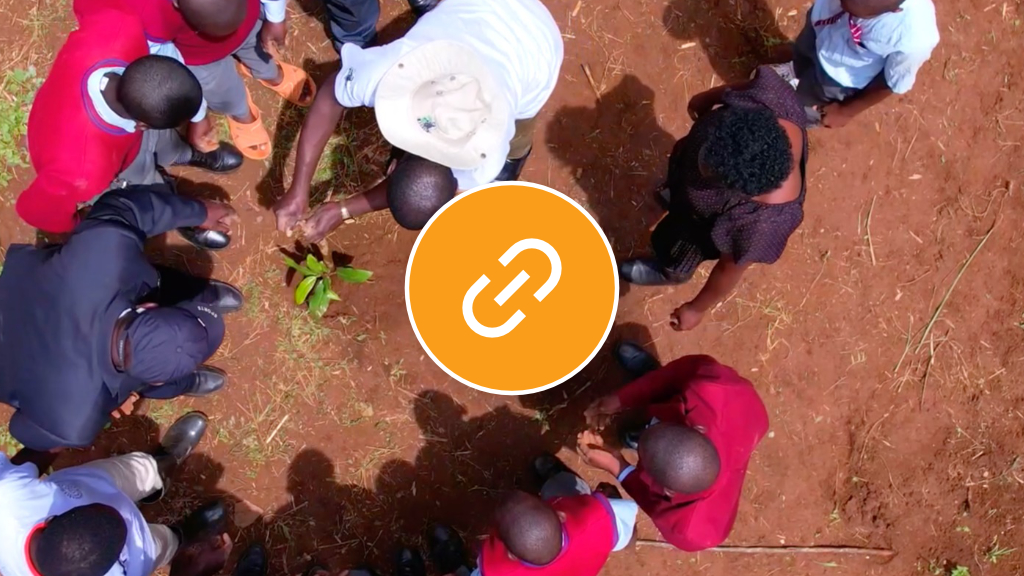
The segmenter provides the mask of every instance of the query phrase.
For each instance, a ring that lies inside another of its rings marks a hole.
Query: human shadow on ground
[[[654,109],[654,91],[642,83],[637,76],[627,75],[612,89],[603,95],[594,107],[567,106],[555,111],[546,133],[546,141],[551,152],[558,160],[567,165],[577,185],[586,196],[585,206],[595,217],[607,236],[617,259],[621,260],[648,253],[650,228],[662,214],[652,194],[665,177],[669,155],[676,139],[659,125]],[[623,282],[622,291],[628,290],[628,285]]]
[[[385,160],[391,150],[378,130],[373,109],[363,107],[346,110],[341,122],[336,126],[315,174],[310,203],[313,207],[332,197],[343,197],[366,190],[383,176]],[[289,160],[297,144],[300,131],[308,109],[283,101],[276,122],[269,168],[256,186],[258,201],[263,208],[270,208],[286,191],[291,179],[293,167]],[[321,63],[308,58],[301,66],[320,87],[329,76],[338,71],[339,59],[334,58]],[[401,37],[414,21],[410,12],[394,19],[377,32],[380,43]],[[313,9],[312,3],[322,8],[321,2],[306,0],[304,9]]]
[[[745,80],[758,64],[781,61],[789,50],[790,39],[779,29],[774,12],[764,0],[736,0],[729,2],[710,0],[671,0],[666,6],[663,15],[664,28],[676,39],[699,42],[716,74],[728,83]]]
[[[531,460],[543,451],[556,449],[558,442],[542,432],[542,422],[507,406],[470,418],[465,407],[443,392],[425,391],[413,400],[412,413],[420,428],[423,444],[413,461],[396,459],[385,462],[375,476],[373,464],[377,455],[389,453],[372,447],[352,446],[355,452],[347,462],[334,462],[320,450],[307,448],[295,455],[288,468],[286,482],[289,501],[241,530],[234,528],[237,549],[250,542],[262,542],[271,549],[272,573],[283,571],[292,575],[302,571],[314,560],[335,570],[370,564],[389,574],[394,551],[403,544],[423,548],[424,532],[435,523],[449,523],[463,534],[471,551],[478,537],[486,532],[493,506],[504,491],[515,488],[539,489],[530,472]],[[226,493],[216,487],[224,468],[201,453],[191,456],[167,500],[174,500],[171,516],[212,496],[224,498],[235,507],[251,508],[242,495]]]
[[[655,352],[650,331],[647,326],[636,323],[626,323],[613,327],[605,345],[583,370],[565,383],[543,392],[520,396],[519,400],[522,407],[536,412],[536,418],[542,422],[545,430],[545,436],[564,448],[575,449],[577,435],[586,428],[584,412],[591,403],[602,396],[613,393],[628,382],[628,377],[614,357],[615,346],[622,341],[627,340],[643,345],[651,354]]]

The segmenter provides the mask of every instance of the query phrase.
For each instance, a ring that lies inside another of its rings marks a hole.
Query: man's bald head
[[[664,488],[681,494],[694,494],[710,488],[718,476],[720,465],[719,456],[715,447],[705,436],[695,429],[681,425],[661,422],[646,429],[641,436],[638,449],[639,457],[644,467],[654,480]]]
[[[509,494],[497,510],[496,517],[498,536],[512,554],[523,561],[536,565],[544,565],[553,561],[562,549],[562,524],[557,512],[550,506],[537,497],[521,491],[515,491]]]
[[[855,17],[868,19],[879,16],[886,13],[898,11],[905,0],[841,0],[841,5],[844,10]]]
[[[216,38],[230,35],[236,32],[246,18],[247,4],[245,0],[177,0],[177,6],[186,22],[194,29],[202,34]]]

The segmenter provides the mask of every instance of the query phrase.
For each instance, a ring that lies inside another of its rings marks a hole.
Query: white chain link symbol
[[[498,338],[506,335],[516,328],[526,316],[522,311],[518,310],[503,325],[496,327],[483,326],[476,318],[473,311],[473,307],[478,294],[491,282],[486,275],[482,275],[470,288],[465,295],[462,306],[464,318],[468,326],[478,335],[488,338]],[[498,260],[504,267],[524,250],[533,249],[541,251],[547,256],[551,264],[551,273],[548,280],[533,294],[538,301],[542,301],[555,287],[560,279],[562,267],[560,257],[555,249],[548,243],[538,239],[525,239],[514,243]],[[531,277],[525,271],[521,271],[494,299],[500,307]]]

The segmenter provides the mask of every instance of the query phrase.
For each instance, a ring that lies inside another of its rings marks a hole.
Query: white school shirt
[[[73,467],[55,472],[44,479],[39,479],[37,467],[33,464],[13,465],[6,456],[0,455],[0,547],[0,572],[5,576],[35,576],[26,556],[26,542],[33,529],[50,518],[77,507],[97,503],[106,504],[118,510],[124,519],[127,527],[126,543],[117,561],[104,576],[149,576],[155,569],[155,545],[147,523],[134,503],[116,487],[110,477],[100,470],[78,467]]]
[[[617,538],[612,551],[620,551],[628,545],[632,538],[639,509],[635,501],[615,498],[608,498],[607,501],[610,505],[614,517],[617,534]],[[469,576],[483,576],[479,566],[481,563],[478,558],[477,567]]]
[[[515,130],[514,120],[532,118],[537,115],[556,87],[563,56],[563,43],[560,31],[550,13],[540,0],[443,0],[432,10],[420,18],[404,37],[384,46],[363,48],[348,44],[343,45],[341,52],[341,66],[335,85],[335,96],[343,107],[374,106],[376,91],[383,76],[403,55],[424,44],[440,40],[454,41],[472,48],[481,58],[501,87],[513,113],[505,129],[504,147],[499,153],[490,155],[485,163],[473,170],[453,170],[460,190],[467,190],[491,182],[503,168]]]
[[[840,0],[815,0],[811,13],[811,23],[816,34],[817,55],[822,67],[832,79],[844,86],[857,89],[864,88],[884,70],[886,83],[893,92],[903,95],[913,87],[919,69],[930,57],[940,38],[932,0],[906,0],[901,6],[901,10],[866,19],[852,17],[843,10]]]

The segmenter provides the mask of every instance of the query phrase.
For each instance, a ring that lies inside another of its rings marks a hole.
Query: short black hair
[[[155,55],[149,55],[134,61],[125,68],[117,87],[117,99],[133,119],[155,129],[171,129],[180,126],[196,115],[202,103],[202,88],[197,79],[185,65],[172,58]]]
[[[695,494],[710,488],[718,476],[720,465],[719,455],[715,447],[707,437],[695,429],[683,425],[660,422],[645,430],[641,436],[638,448],[639,457],[644,467],[653,479],[664,488],[683,494]]]
[[[217,38],[227,36],[236,32],[244,22],[248,8],[246,0],[179,0],[178,8],[187,24],[195,30],[205,35]]]
[[[774,115],[769,110],[737,106],[723,106],[707,117],[713,122],[706,142],[700,152],[700,163],[726,186],[752,197],[770,192],[780,187],[790,175],[794,161],[789,137]]]
[[[31,560],[40,576],[103,576],[118,560],[127,538],[127,526],[121,514],[112,507],[97,503],[71,509],[50,519],[39,533],[33,537],[34,546]]]
[[[563,543],[562,524],[557,512],[549,505],[537,497],[521,491],[512,491],[499,506],[496,512],[497,535],[511,554],[524,561],[536,565],[544,565],[553,561],[560,553]]]
[[[389,178],[387,189],[387,201],[392,214],[398,224],[404,228],[411,230],[421,230],[434,214],[455,197],[458,185],[451,169],[445,166],[417,156],[408,154],[399,161]]]

